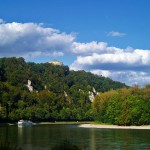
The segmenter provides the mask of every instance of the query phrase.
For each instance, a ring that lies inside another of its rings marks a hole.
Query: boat
[[[18,124],[19,127],[26,126],[32,126],[33,124],[33,122],[29,120],[20,120],[19,119]]]

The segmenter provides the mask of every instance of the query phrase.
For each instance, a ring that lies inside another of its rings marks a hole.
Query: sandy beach
[[[79,125],[79,127],[86,128],[92,128],[107,129],[146,129],[150,130],[150,125],[136,126],[123,126],[111,125],[107,125],[93,124],[83,124]]]

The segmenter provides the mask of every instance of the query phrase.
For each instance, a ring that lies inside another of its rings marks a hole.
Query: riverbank
[[[94,122],[90,121],[57,121],[53,122],[43,122],[37,123],[41,125],[50,124],[63,124],[61,125],[69,124],[67,125],[71,124],[69,125],[73,124],[71,125],[76,124],[78,125],[83,124],[91,124]]]
[[[34,124],[39,125],[46,125],[51,124],[56,125],[54,124],[59,125],[59,124],[62,125],[66,125],[64,124],[69,125],[76,125],[87,124],[91,124],[95,122],[91,121],[55,121],[53,122],[37,122]],[[13,123],[0,123],[0,125],[10,125],[8,126],[13,125],[17,125],[17,122]]]
[[[92,128],[107,129],[146,129],[150,130],[150,125],[136,126],[120,126],[116,125],[102,124],[96,124],[95,122],[91,121],[57,121],[53,122],[44,122],[34,123],[37,125],[77,125],[82,128]],[[15,125],[18,123],[1,123],[0,125]]]
[[[84,128],[92,128],[107,129],[146,129],[150,130],[150,125],[136,126],[125,126],[111,125],[105,125],[101,124],[103,125],[99,124],[83,124],[79,125],[79,127]]]

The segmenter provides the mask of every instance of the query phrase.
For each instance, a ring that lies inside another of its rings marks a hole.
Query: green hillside
[[[15,121],[19,119],[30,119],[34,121],[43,121],[66,120],[93,120],[93,112],[91,108],[91,101],[89,98],[89,93],[96,95],[97,92],[103,92],[124,87],[126,86],[125,84],[111,80],[111,79],[100,76],[95,75],[91,73],[83,71],[70,71],[68,66],[61,66],[55,65],[48,63],[43,63],[39,64],[28,62],[30,63],[26,63],[23,58],[1,58],[0,61],[0,121]],[[27,86],[28,82],[31,82],[31,90]]]

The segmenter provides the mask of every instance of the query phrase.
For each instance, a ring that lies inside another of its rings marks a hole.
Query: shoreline
[[[37,125],[76,125],[87,124],[91,124],[94,122],[92,121],[54,121],[52,122],[32,122],[35,123]],[[8,126],[13,125],[17,125],[17,122],[11,123],[7,122],[5,123],[0,123],[0,125],[10,125]]]
[[[94,124],[94,122],[90,121],[92,122],[88,121],[68,121],[70,122],[66,121],[58,121],[54,122],[43,122],[35,123],[35,125],[78,125],[78,127],[83,128],[88,128],[103,129],[141,129],[150,130],[150,125],[134,126],[121,126],[115,125],[99,124]],[[8,125],[10,126],[18,124],[16,123],[0,123],[0,125]]]
[[[53,122],[43,122],[37,123],[41,125],[51,124],[56,125],[54,124],[59,125],[59,124],[62,125],[60,124],[64,125],[67,124],[65,125],[69,124],[67,125],[77,124],[75,125],[85,124],[90,124],[94,122],[91,121],[57,121]]]
[[[150,125],[136,126],[124,126],[112,125],[108,125],[94,124],[83,124],[79,125],[79,127],[84,128],[89,128],[104,129],[145,129],[150,130]]]

